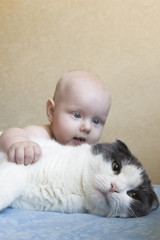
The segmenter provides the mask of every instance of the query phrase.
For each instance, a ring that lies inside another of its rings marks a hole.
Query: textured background
[[[15,126],[22,127],[29,124],[40,124],[47,123],[45,112],[45,106],[47,99],[53,96],[55,85],[58,79],[64,72],[75,69],[81,69],[88,70],[97,74],[108,84],[112,95],[112,107],[101,141],[112,141],[116,138],[121,139],[127,143],[131,149],[144,165],[154,183],[160,183],[160,105],[160,0],[44,0],[0,0],[0,130]]]

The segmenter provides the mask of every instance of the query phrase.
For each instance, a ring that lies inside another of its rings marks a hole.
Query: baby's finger
[[[34,151],[33,146],[27,146],[24,150],[24,164],[26,165],[31,164],[34,160]]]
[[[40,146],[36,145],[38,146],[34,146],[34,158],[33,163],[37,162],[40,158],[42,154],[42,152]]]
[[[9,149],[7,153],[8,157],[8,161],[11,162],[15,162],[15,149],[13,148],[9,148]]]
[[[15,162],[18,164],[24,164],[24,149],[22,148],[16,148],[15,151]]]

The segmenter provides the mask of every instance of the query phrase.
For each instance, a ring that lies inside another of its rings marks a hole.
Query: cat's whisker
[[[129,210],[128,211],[132,212],[132,215],[136,218],[138,218],[135,213],[129,205]],[[127,215],[130,216],[130,214]]]

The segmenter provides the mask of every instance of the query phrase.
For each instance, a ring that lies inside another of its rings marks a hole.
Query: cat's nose
[[[117,192],[118,194],[119,190],[116,184],[112,183],[111,184],[111,188],[110,186],[109,192]]]

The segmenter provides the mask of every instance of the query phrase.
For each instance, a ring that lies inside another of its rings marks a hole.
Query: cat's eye
[[[139,200],[140,200],[140,198],[138,194],[136,194],[138,193],[133,190],[127,192],[128,196],[129,196],[134,199]]]
[[[121,170],[121,166],[120,163],[119,163],[116,161],[115,160],[112,164],[112,169],[115,174],[119,174]]]

